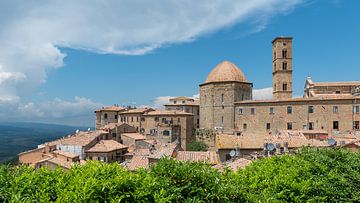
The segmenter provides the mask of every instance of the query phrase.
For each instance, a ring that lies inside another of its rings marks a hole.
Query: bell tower
[[[273,99],[283,99],[292,98],[292,37],[276,37],[272,42],[272,49],[273,53],[272,60],[273,72],[272,70],[273,78]]]

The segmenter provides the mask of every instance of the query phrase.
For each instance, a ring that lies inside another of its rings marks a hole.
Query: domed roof
[[[232,63],[228,61],[223,61],[223,62],[217,65],[210,73],[207,78],[205,83],[215,82],[232,81],[242,82],[246,82],[246,79],[243,73],[237,66]]]

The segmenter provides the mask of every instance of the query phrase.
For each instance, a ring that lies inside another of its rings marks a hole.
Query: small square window
[[[287,107],[287,112],[288,114],[292,114],[292,107],[290,106]]]
[[[360,125],[359,121],[354,121],[353,126],[354,130],[359,130],[360,129]]]
[[[308,123],[308,130],[314,130],[314,124],[315,123],[312,122]]]
[[[255,108],[251,108],[251,113],[253,116],[256,112],[256,109]]]
[[[269,112],[270,114],[274,114],[274,108],[272,107],[270,107]]]
[[[353,109],[354,114],[355,113],[359,113],[359,106],[354,106]]]
[[[339,111],[339,110],[338,106],[333,106],[333,113],[338,113]]]
[[[312,106],[308,106],[308,113],[314,113],[314,107]]]
[[[287,122],[287,128],[288,130],[292,130],[293,129],[292,124],[290,121],[288,124]]]
[[[243,125],[243,130],[246,130],[247,128],[247,124],[245,122]]]
[[[269,130],[270,130],[271,126],[271,124],[269,123],[266,124],[266,129]]]

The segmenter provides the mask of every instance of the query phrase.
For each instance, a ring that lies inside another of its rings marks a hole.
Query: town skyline
[[[261,90],[262,96],[271,98],[271,40],[277,36],[292,36],[294,40],[294,92],[293,96],[302,96],[306,76],[311,75],[314,81],[358,81],[359,63],[355,58],[359,51],[360,43],[356,36],[360,33],[360,29],[350,23],[350,19],[355,19],[358,15],[353,8],[360,4],[341,1],[292,1],[286,5],[278,1],[271,1],[267,4],[259,2],[252,5],[254,8],[244,11],[246,16],[233,11],[238,16],[234,19],[218,14],[225,19],[216,27],[207,27],[199,31],[190,30],[197,24],[183,25],[190,33],[180,33],[175,40],[161,35],[153,41],[146,41],[145,49],[132,49],[141,47],[139,41],[126,46],[118,42],[116,38],[105,38],[97,44],[82,43],[76,39],[42,47],[27,44],[35,54],[31,55],[20,53],[20,62],[14,63],[11,54],[19,50],[3,49],[0,56],[1,72],[1,93],[0,106],[3,111],[0,115],[0,120],[5,121],[9,120],[46,122],[89,126],[94,124],[93,110],[102,106],[115,104],[137,106],[160,106],[171,96],[193,96],[199,93],[198,85],[204,82],[209,72],[223,60],[229,60],[238,66],[244,73],[248,80],[254,83],[254,90]],[[19,17],[8,17],[7,22],[0,21],[6,28],[0,35],[0,41],[9,40],[5,37],[8,32],[17,34],[16,22],[28,22],[36,24],[34,34],[40,30],[41,25],[37,24],[36,17],[30,16],[26,13]],[[106,39],[113,39],[118,47],[106,47]],[[268,11],[260,19],[256,9]],[[40,58],[42,52],[37,49],[47,50],[44,58]],[[30,66],[22,69],[17,67],[23,63]],[[17,37],[26,37],[30,39],[34,36],[24,34]],[[14,9],[18,6],[4,5],[6,7]],[[119,29],[126,34],[130,29]],[[176,20],[175,15],[174,22],[183,22],[181,18]],[[162,13],[156,6],[156,12]],[[47,35],[58,35],[51,32]],[[45,64],[45,68],[37,68]],[[51,9],[53,5],[46,5]],[[206,19],[203,15],[199,19]],[[49,40],[58,40],[50,37]],[[64,30],[54,29],[59,32]],[[60,37],[60,40],[68,40]]]

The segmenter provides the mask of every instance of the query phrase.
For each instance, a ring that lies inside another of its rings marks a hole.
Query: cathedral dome
[[[247,82],[245,77],[243,73],[237,66],[232,63],[228,61],[223,61],[223,62],[217,65],[210,73],[207,78],[205,83],[216,82],[232,81],[241,82]]]

